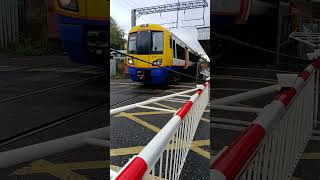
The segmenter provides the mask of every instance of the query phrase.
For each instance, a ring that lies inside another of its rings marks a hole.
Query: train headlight
[[[130,65],[134,65],[134,61],[132,59],[128,59],[128,64]]]
[[[78,1],[76,0],[59,0],[60,7],[63,9],[64,9],[77,12],[78,11],[79,11],[78,5]]]
[[[162,63],[162,59],[157,59],[159,60],[153,61],[152,65],[155,66],[160,66]]]

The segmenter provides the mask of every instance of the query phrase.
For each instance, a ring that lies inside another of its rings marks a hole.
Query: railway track
[[[16,135],[2,139],[0,141],[0,148],[9,144],[13,143],[17,141],[35,134],[46,130],[53,127],[57,126],[74,119],[90,112],[95,111],[99,109],[103,109],[108,106],[106,105],[109,103],[105,102],[104,103],[100,103],[96,105],[89,107],[74,113],[67,115],[61,117],[53,121],[51,121],[29,129],[22,132],[16,134]]]

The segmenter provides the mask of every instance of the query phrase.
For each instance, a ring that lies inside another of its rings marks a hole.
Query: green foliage
[[[126,42],[126,39],[124,39],[124,35],[125,35],[124,31],[120,28],[115,20],[111,17],[111,21],[110,34],[110,47],[114,48],[115,49],[124,49],[124,46]]]
[[[110,78],[115,79],[127,79],[127,77],[122,73],[118,73],[118,72],[113,76]]]

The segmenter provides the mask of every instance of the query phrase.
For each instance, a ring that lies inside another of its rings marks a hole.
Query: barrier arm
[[[120,170],[116,176],[114,176],[114,172],[111,172],[111,176],[115,180],[139,180],[151,173],[151,176],[161,178],[179,179],[181,171],[192,142],[196,129],[203,113],[209,101],[209,82],[197,87],[197,92],[193,95],[183,107],[179,109],[163,128],[160,131],[144,148],[138,155],[131,158],[129,162]]]
[[[296,165],[312,133],[313,128],[317,119],[318,95],[318,83],[320,63],[320,59],[318,56],[306,69],[299,74],[294,83],[293,87],[282,87],[279,94],[273,102],[264,107],[263,111],[258,116],[254,122],[249,125],[235,140],[216,157],[211,167],[211,179],[218,180],[251,179],[261,179],[261,177],[267,177],[273,179],[286,179],[291,176]]]

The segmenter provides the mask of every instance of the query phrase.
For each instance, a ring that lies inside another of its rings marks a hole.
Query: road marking
[[[140,119],[133,115],[129,113],[121,112],[119,115],[123,117],[125,117],[136,122],[149,129],[157,133],[160,131],[160,128],[157,127]],[[207,152],[203,150],[197,146],[192,146],[191,149],[192,150],[197,153],[207,158],[210,158],[210,153]],[[129,149],[123,149],[124,152],[132,151],[136,152],[138,151],[140,152],[142,150],[141,147],[137,147],[132,149],[128,148]]]
[[[144,121],[129,113],[124,112],[120,112],[122,113],[118,114],[129,119],[149,129],[155,132],[159,132],[160,130],[161,129],[151,124]]]
[[[177,109],[173,107],[167,105],[161,104],[163,103],[155,102],[157,103],[152,103],[159,106],[165,108],[169,109],[174,110],[176,111]]]
[[[137,146],[135,147],[120,148],[114,149],[110,149],[110,156],[112,157],[116,156],[131,155],[135,155],[141,152],[145,146]],[[210,153],[200,148],[202,146],[210,146],[210,140],[208,139],[206,140],[199,140],[193,141],[191,146],[191,150],[201,155],[206,158],[210,159]],[[166,150],[172,147],[172,143],[167,145]],[[174,147],[175,150],[176,148],[176,143],[173,143]]]
[[[41,159],[33,162],[28,166],[22,168],[14,172],[13,171],[13,175],[21,175],[36,174],[47,173],[63,180],[90,180],[90,179],[82,175],[76,173],[71,170],[80,170],[101,169],[105,169],[109,168],[109,162],[107,161],[99,161],[79,162],[56,164],[52,163],[46,160]]]
[[[301,159],[308,160],[320,160],[320,153],[315,152],[313,153],[304,153]]]
[[[161,111],[150,111],[148,112],[142,112],[128,113],[135,116],[138,116],[149,115],[153,115],[168,114],[174,114],[172,113]],[[118,114],[113,117],[122,117],[122,115],[120,114]]]

